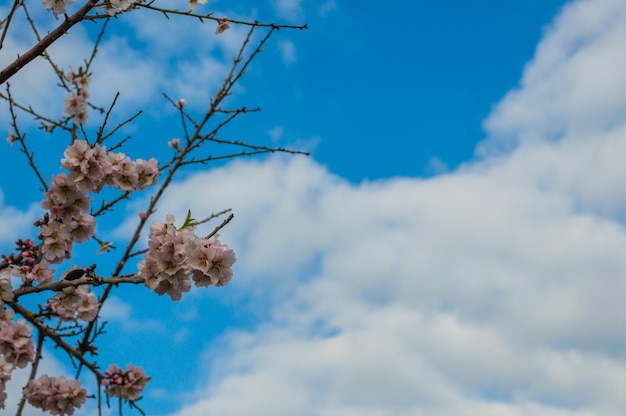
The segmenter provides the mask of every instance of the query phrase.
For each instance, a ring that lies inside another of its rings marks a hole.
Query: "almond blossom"
[[[85,402],[87,398],[87,393],[85,389],[81,387],[81,382],[78,380],[70,380],[63,376],[59,377],[51,377],[44,375],[38,379],[31,380],[24,389],[24,396],[30,405],[48,412],[53,415],[73,415],[75,410],[81,407]]]
[[[0,356],[3,356],[7,362],[19,368],[25,368],[34,358],[34,347],[31,334],[32,329],[23,318],[16,322],[9,319],[0,319]]]
[[[152,379],[146,376],[142,367],[135,367],[129,363],[126,370],[122,370],[112,363],[107,371],[104,372],[104,377],[102,380],[102,385],[105,386],[105,392],[110,397],[115,396],[125,400],[132,401],[139,399],[146,385]]]
[[[227,284],[232,277],[232,266],[236,260],[234,253],[228,246],[221,244],[215,235],[209,239],[197,237],[192,226],[176,229],[173,215],[168,215],[164,223],[154,222],[150,228],[148,247],[148,251],[138,266],[138,275],[144,279],[144,284],[159,295],[168,294],[172,300],[181,300],[182,293],[190,291],[192,277],[197,287],[208,286],[222,286]]]
[[[59,14],[66,14],[66,6],[75,2],[75,0],[43,0],[43,4],[45,8],[52,11],[55,17]]]

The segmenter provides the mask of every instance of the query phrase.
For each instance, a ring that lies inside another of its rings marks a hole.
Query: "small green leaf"
[[[182,226],[181,225],[181,229],[188,227],[190,227],[196,225],[196,221],[194,217],[193,219],[191,215],[191,210],[188,210],[188,212],[185,220]]]

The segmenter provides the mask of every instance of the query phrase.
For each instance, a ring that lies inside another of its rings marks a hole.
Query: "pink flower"
[[[137,2],[137,0],[109,0],[105,6],[105,10],[111,17],[117,14],[125,11],[129,9],[133,4]]]
[[[151,378],[146,376],[142,367],[135,367],[129,363],[126,370],[122,370],[112,363],[107,371],[104,372],[104,377],[101,384],[104,385],[106,393],[109,397],[116,396],[125,400],[132,401],[139,399],[142,392]]]
[[[51,221],[47,224],[45,224],[40,227],[40,237],[42,241],[41,252],[45,260],[53,264],[59,263],[64,259],[70,257],[70,253],[72,249],[72,241],[67,227],[58,221]]]
[[[149,186],[156,184],[158,180],[159,171],[158,168],[158,161],[154,158],[149,159],[151,160],[146,161],[142,159],[137,159],[135,163],[135,168],[138,178],[136,189],[140,190],[144,190]]]
[[[196,8],[198,4],[206,4],[207,0],[189,0],[188,5],[190,11],[192,11]]]
[[[70,91],[66,99],[64,100],[65,108],[64,114],[73,116],[73,121],[77,124],[84,125],[88,116],[88,107],[86,99],[83,95],[74,93],[75,92]]]
[[[12,148],[14,142],[18,139],[14,132],[11,130],[9,130],[8,133],[7,141]]]
[[[43,0],[43,4],[45,8],[52,11],[55,17],[59,14],[66,14],[66,5],[74,3],[75,0]]]
[[[97,316],[98,309],[97,300],[94,293],[90,289],[88,285],[83,285],[76,287],[66,287],[61,291],[56,293],[52,298],[48,299],[47,308],[59,317],[59,319],[66,321],[75,321],[78,319],[88,322],[93,321]]]
[[[230,28],[228,17],[223,17],[225,18],[219,19],[217,20],[218,25],[215,32],[216,36],[218,34],[224,33],[223,32]]]
[[[0,321],[0,356],[4,356],[7,362],[17,367],[22,368],[26,367],[34,358],[34,347],[31,334],[32,329],[23,318],[16,322],[4,319]]]
[[[175,149],[178,149],[180,145],[180,139],[178,138],[174,138],[169,141],[168,142],[168,146]]]
[[[75,410],[79,408],[85,403],[87,396],[86,390],[82,388],[79,380],[68,380],[64,376],[58,377],[51,377],[44,375],[38,379],[31,380],[24,389],[24,396],[32,406],[49,412],[54,415],[73,415]]]
[[[175,229],[173,216],[168,215],[164,223],[154,222],[150,228],[148,247],[148,251],[138,266],[138,275],[144,279],[144,284],[161,296],[166,293],[174,300],[179,300],[184,292],[188,292],[191,287],[190,276],[198,287],[215,285],[220,286],[226,285],[232,277],[232,266],[236,260],[233,251],[218,241],[216,236],[210,239],[200,238],[195,235],[192,227],[186,227],[179,230]]]
[[[43,284],[52,282],[54,278],[54,270],[49,268],[49,264],[46,260],[42,260],[33,267],[31,272],[33,276],[33,280],[37,281],[39,284]]]

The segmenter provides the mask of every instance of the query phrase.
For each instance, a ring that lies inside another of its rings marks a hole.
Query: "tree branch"
[[[37,57],[43,54],[46,49],[53,43],[65,34],[73,26],[83,20],[86,15],[98,2],[98,0],[88,0],[86,4],[52,31],[33,47],[10,64],[0,72],[0,84],[4,83],[14,75],[22,68]]]

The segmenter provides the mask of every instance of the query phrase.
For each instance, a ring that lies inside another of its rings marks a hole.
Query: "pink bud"
[[[180,143],[180,139],[178,138],[174,138],[168,142],[168,146],[172,148],[176,149],[179,147]]]
[[[146,219],[146,213],[142,211],[140,212],[138,213],[140,214],[138,214],[141,219]]]

